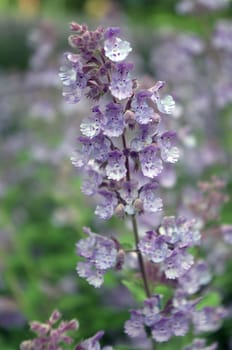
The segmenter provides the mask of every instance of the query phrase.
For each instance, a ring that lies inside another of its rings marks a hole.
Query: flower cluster
[[[79,262],[77,266],[77,271],[80,277],[85,278],[89,283],[95,287],[100,287],[103,282],[103,276],[106,271],[112,267],[116,267],[118,258],[118,250],[117,243],[112,239],[107,238],[101,235],[96,234],[92,232],[87,228],[83,228],[88,235],[88,238],[80,240],[77,244],[77,251],[78,255],[86,259],[86,262]]]
[[[173,131],[167,130],[166,115],[173,114],[175,103],[171,95],[160,96],[165,82],[158,81],[148,88],[140,88],[137,80],[132,77],[133,64],[125,61],[131,51],[130,44],[119,37],[119,28],[99,28],[95,31],[89,31],[88,26],[71,23],[71,30],[75,33],[70,36],[70,43],[77,53],[65,53],[66,66],[61,69],[60,76],[63,86],[63,95],[68,103],[78,103],[84,94],[95,101],[91,113],[81,122],[80,129],[82,135],[78,137],[78,146],[71,159],[74,166],[81,169],[85,176],[81,191],[90,196],[96,195],[99,201],[94,213],[104,221],[115,215],[121,218],[127,217],[132,220],[135,242],[134,252],[137,254],[140,271],[147,297],[144,302],[144,309],[131,310],[131,318],[125,323],[125,332],[132,337],[150,336],[158,342],[168,341],[172,336],[184,336],[192,323],[196,332],[215,330],[220,327],[221,321],[225,314],[224,309],[208,307],[197,308],[200,299],[192,296],[207,285],[211,278],[207,263],[202,260],[195,260],[189,248],[199,245],[201,237],[197,220],[171,216],[163,218],[159,226],[139,236],[136,218],[145,213],[154,214],[162,210],[163,204],[159,194],[160,175],[165,172],[165,165],[177,162],[179,158],[179,151],[177,147],[178,135]],[[85,228],[84,230],[88,237],[77,242],[77,254],[86,261],[77,263],[77,273],[95,287],[102,286],[105,272],[111,268],[122,268],[126,252],[115,238],[108,238]],[[175,294],[162,304],[162,295],[153,294],[150,289],[145,263],[155,265],[157,272],[157,280],[162,281],[175,288]],[[198,54],[202,48],[197,41],[192,49],[183,38],[182,45]]]
[[[161,343],[167,341],[174,336],[182,336],[186,335],[192,323],[194,327],[195,333],[214,331],[221,327],[221,320],[225,315],[225,310],[219,307],[215,308],[206,307],[200,310],[196,310],[196,306],[199,302],[199,299],[192,300],[188,300],[182,291],[177,291],[173,298],[171,303],[167,303],[163,308],[161,304],[162,297],[159,295],[155,295],[145,300],[143,309],[133,310],[131,312],[131,318],[125,324],[125,331],[131,338],[142,337],[146,337],[146,333],[150,334],[154,340]]]
[[[78,330],[79,326],[78,321],[74,319],[70,321],[61,321],[62,316],[59,311],[55,310],[51,315],[47,322],[43,323],[36,321],[31,322],[30,329],[38,336],[32,340],[28,340],[21,343],[20,350],[63,350],[64,348],[64,344],[72,344],[74,339],[66,334],[66,333],[70,331],[74,331]],[[75,346],[75,350],[100,350],[101,348],[99,342],[104,333],[103,331],[100,331],[92,337],[83,341]],[[102,350],[113,350],[113,347],[107,346],[102,348]],[[54,326],[58,321],[60,322],[58,326]]]

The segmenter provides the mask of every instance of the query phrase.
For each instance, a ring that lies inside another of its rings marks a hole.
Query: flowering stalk
[[[160,97],[164,82],[160,81],[148,89],[140,89],[138,81],[130,76],[134,64],[125,61],[131,50],[130,44],[119,37],[120,28],[100,28],[91,32],[87,26],[71,23],[72,34],[68,40],[77,53],[65,53],[66,65],[61,68],[60,77],[63,84],[63,95],[68,103],[78,103],[84,94],[97,103],[93,106],[91,115],[82,122],[80,127],[82,135],[78,139],[78,147],[72,157],[72,163],[86,174],[81,189],[87,195],[97,195],[101,200],[95,210],[95,214],[106,221],[115,215],[121,218],[131,218],[139,267],[146,295],[143,309],[131,310],[131,318],[125,323],[125,332],[131,337],[149,337],[158,342],[166,342],[174,336],[184,336],[188,331],[192,322],[196,333],[204,331],[217,330],[224,315],[223,308],[199,307],[200,300],[198,296],[193,300],[194,295],[211,280],[207,265],[202,259],[195,262],[189,248],[200,244],[200,233],[195,219],[163,217],[157,229],[150,228],[143,235],[138,232],[138,219],[147,214],[156,216],[162,209],[163,203],[158,194],[160,173],[165,172],[166,163],[175,163],[179,157],[176,132],[165,129],[165,118],[173,112],[175,103],[171,95]],[[118,239],[104,236],[93,232],[88,228],[83,229],[88,237],[77,242],[77,254],[85,260],[78,263],[77,268],[79,276],[85,278],[87,282],[97,288],[104,282],[104,274],[111,268],[118,270],[123,268],[126,251]],[[157,294],[152,280],[148,278],[146,265],[150,264],[155,270],[157,283],[165,283],[172,292],[165,303],[163,295]],[[204,342],[199,340],[193,343],[192,350],[199,342],[204,348]]]

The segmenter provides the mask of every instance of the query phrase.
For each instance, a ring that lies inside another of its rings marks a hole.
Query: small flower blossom
[[[230,224],[226,225],[222,225],[221,227],[221,231],[225,242],[229,244],[232,244],[232,225],[228,225]]]
[[[164,261],[168,254],[168,246],[165,240],[162,236],[158,236],[154,231],[148,231],[144,237],[140,239],[140,241],[138,245],[138,247],[142,254],[146,257],[151,261],[155,263],[159,263],[163,261]]]
[[[104,334],[104,332],[102,331],[98,331],[94,336],[83,341],[75,347],[75,350],[101,350],[101,347],[99,341],[102,337]],[[114,349],[110,346],[105,346],[107,347],[103,347],[102,350],[112,350]]]
[[[129,63],[120,63],[118,64],[117,64],[112,72],[111,78],[111,82],[109,88],[110,91],[113,96],[118,99],[121,100],[128,98],[132,95],[133,91],[133,83],[130,77],[130,71],[133,67],[133,65]]]
[[[126,174],[127,170],[125,164],[125,156],[120,151],[116,150],[112,151],[111,151],[108,156],[108,162],[106,166],[106,174],[108,178],[113,180],[118,181],[124,178]]]
[[[156,196],[156,193],[158,186],[156,183],[149,183],[145,185],[144,185],[141,190],[139,196],[143,203],[143,208],[144,212],[157,212],[162,210],[163,204],[162,199]]]
[[[127,181],[128,182],[124,182],[122,187],[119,192],[121,197],[125,202],[125,206],[124,209],[127,214],[132,215],[135,213],[135,210],[133,206],[133,202],[135,201],[138,196],[138,186],[137,182]]]
[[[104,200],[102,204],[97,205],[95,212],[95,214],[101,218],[101,219],[106,220],[110,218],[111,218],[118,203],[118,201],[115,194],[111,192],[104,190],[105,191],[101,190],[103,191],[99,191],[99,193],[103,198]]]
[[[160,320],[160,303],[161,299],[159,295],[155,295],[144,301],[144,307],[142,311],[143,311],[144,319],[144,323],[145,325],[150,327],[151,326],[156,322]]]
[[[171,325],[172,331],[175,336],[182,336],[186,335],[189,329],[189,323],[190,319],[188,315],[185,312],[181,311],[175,311],[171,316]]]
[[[152,337],[155,341],[160,342],[166,342],[170,339],[172,335],[171,324],[170,319],[167,317],[163,317],[157,322],[153,325],[152,330]]]
[[[129,336],[133,338],[140,337],[145,337],[146,335],[143,323],[143,316],[142,311],[138,310],[132,310],[131,312],[131,316],[130,320],[126,321],[125,324],[125,333],[129,335]]]
[[[206,285],[210,282],[211,278],[211,274],[210,273],[207,264],[202,260],[198,260],[192,267],[189,271],[182,276],[180,277],[178,281],[183,291],[190,295],[196,293],[202,286]]]
[[[209,346],[206,345],[206,340],[204,339],[194,339],[194,340],[192,344],[185,347],[184,350],[217,350],[217,345],[216,343],[212,344]]]
[[[151,178],[158,176],[161,172],[163,168],[162,162],[159,156],[158,151],[159,151],[157,147],[152,145],[145,147],[139,154],[139,156],[141,167],[142,172],[144,176]]]
[[[154,111],[153,108],[149,107],[147,101],[152,95],[151,91],[146,90],[142,90],[138,92],[137,92],[134,97],[131,104],[132,111],[135,113],[135,120],[140,124],[147,124],[152,121],[154,115]]]
[[[225,310],[223,308],[219,307],[215,308],[210,307],[206,307],[199,311],[195,311],[193,314],[193,322],[195,329],[196,334],[203,332],[215,331],[219,329],[221,325],[222,321],[226,314]]]
[[[184,273],[190,269],[194,262],[193,256],[191,254],[187,253],[186,249],[182,248],[183,249],[178,249],[174,250],[170,256],[165,260],[163,264],[163,268],[165,275],[168,279],[175,279],[181,277]]]
[[[95,106],[92,110],[94,112],[94,116],[84,120],[83,121],[80,126],[80,131],[81,129],[82,134],[90,138],[91,139],[96,136],[100,134],[104,122],[104,118],[99,108],[99,106]]]
[[[77,271],[79,275],[87,280],[91,284],[96,287],[100,287],[103,282],[103,275],[107,269],[109,269],[115,266],[117,258],[117,251],[115,242],[112,240],[92,232],[86,228],[85,231],[88,235],[87,239],[81,239],[77,244],[77,251],[78,255],[88,260],[85,262],[79,262],[77,266]]]
[[[109,137],[118,137],[123,134],[125,123],[123,115],[123,110],[122,105],[116,103],[110,102],[112,103],[107,104],[105,112],[105,117],[104,134],[108,136]]]
[[[82,183],[81,188],[82,192],[88,196],[91,196],[97,193],[99,187],[103,180],[103,177],[99,168],[98,170],[96,165],[94,169],[94,167],[89,167],[89,169],[87,169],[87,177],[85,177]]]
[[[65,98],[66,102],[71,103],[75,103],[79,102],[82,96],[82,92],[83,90],[87,85],[87,79],[83,72],[81,63],[80,62],[79,57],[80,56],[69,53],[68,52],[65,56],[67,62],[66,65],[61,67],[60,69],[59,76],[63,85],[63,95]]]
[[[175,107],[175,102],[172,96],[170,95],[168,95],[161,99],[159,94],[159,90],[164,86],[164,82],[162,81],[158,81],[153,87],[148,90],[152,93],[151,98],[151,100],[155,103],[159,112],[166,114],[173,114]]]
[[[177,133],[168,131],[168,132],[163,133],[158,139],[158,144],[160,148],[161,153],[161,157],[164,162],[174,163],[178,161],[179,157],[179,149],[175,146],[176,140],[176,134]]]
[[[152,138],[156,132],[157,126],[159,122],[159,116],[155,114],[156,120],[153,120],[153,122],[146,124],[139,124],[138,130],[136,133],[135,137],[131,140],[130,145],[131,149],[132,149],[138,152],[142,150],[144,147],[149,145],[153,142],[153,138]]]
[[[104,41],[104,46],[105,56],[109,58],[111,61],[116,62],[120,62],[124,60],[132,50],[129,42],[121,40],[121,39],[115,36],[113,36]]]

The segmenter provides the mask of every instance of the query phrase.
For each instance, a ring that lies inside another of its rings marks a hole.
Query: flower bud
[[[124,207],[124,206],[121,202],[120,205],[119,203],[115,209],[115,215],[120,218],[123,218],[125,214]]]
[[[134,202],[133,207],[134,205],[135,210],[140,213],[141,212],[143,211],[143,201],[139,198],[137,198]]]

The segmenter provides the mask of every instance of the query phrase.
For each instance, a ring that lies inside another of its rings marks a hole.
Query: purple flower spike
[[[138,247],[142,254],[146,257],[151,261],[155,263],[159,263],[165,260],[169,252],[167,243],[166,243],[164,238],[162,236],[158,236],[156,232],[152,231],[148,231],[144,237],[140,239],[140,241]]]
[[[158,342],[166,342],[170,339],[172,335],[171,324],[170,319],[166,317],[164,317],[154,324],[152,328],[152,338]]]
[[[120,63],[115,66],[115,67],[112,73],[111,82],[109,88],[109,89],[114,97],[120,100],[122,100],[131,97],[131,96],[133,92],[133,83],[130,77],[130,71],[133,67],[133,65],[129,63]]]
[[[179,149],[175,146],[177,139],[176,133],[171,131],[170,131],[163,133],[158,139],[158,144],[160,148],[161,153],[161,157],[164,162],[174,163],[178,161],[179,157]]]
[[[142,172],[144,176],[151,178],[158,176],[161,172],[163,168],[162,162],[159,156],[159,151],[157,147],[152,145],[145,147],[139,154],[139,156],[141,167]]]
[[[113,180],[118,181],[124,178],[127,172],[126,166],[125,165],[125,161],[126,159],[122,152],[118,151],[119,150],[114,150],[109,153],[108,162],[106,168],[106,174],[108,178]]]
[[[156,196],[156,191],[158,188],[158,184],[154,183],[148,183],[142,187],[140,194],[140,199],[142,200],[143,204],[143,208],[144,212],[157,212],[162,210],[163,204],[163,203],[161,198]]]
[[[112,103],[107,104],[105,112],[105,117],[104,134],[108,136],[109,137],[118,137],[122,135],[124,130],[125,124],[123,114],[123,109],[122,105],[118,104],[112,102]]]
[[[136,121],[140,124],[147,124],[152,121],[154,116],[154,112],[153,108],[149,107],[148,102],[147,104],[148,99],[152,96],[151,92],[147,90],[142,90],[138,92],[137,92],[134,97],[131,104],[132,111],[135,113],[135,117]]]

